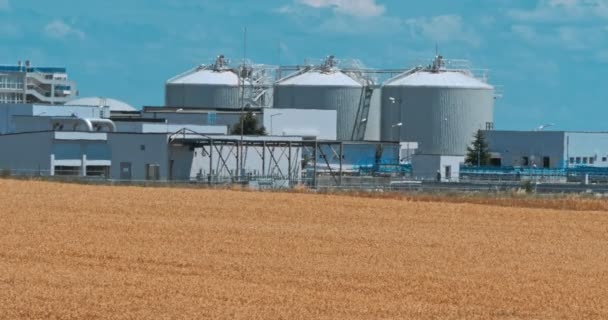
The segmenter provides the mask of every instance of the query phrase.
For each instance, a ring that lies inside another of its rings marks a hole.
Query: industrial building
[[[35,67],[28,60],[23,63],[20,60],[17,65],[8,65],[0,66],[0,103],[32,103],[56,105],[57,104],[63,104],[73,99],[77,94],[76,83],[68,79],[67,71],[65,68],[49,67]]]
[[[316,183],[319,176],[328,184],[341,185],[343,176],[389,176],[415,180],[459,181],[462,169],[470,175],[470,167],[463,167],[467,147],[478,130],[483,130],[490,148],[492,166],[499,168],[563,169],[574,168],[608,168],[608,133],[549,131],[494,131],[494,105],[497,94],[484,73],[478,74],[465,61],[447,60],[438,55],[429,65],[403,69],[372,70],[364,68],[360,62],[343,62],[330,55],[320,63],[281,67],[243,62],[235,67],[221,54],[212,64],[198,66],[165,82],[165,106],[146,106],[139,110],[122,101],[99,97],[62,100],[61,106],[38,102],[27,103],[27,95],[10,103],[0,103],[0,150],[20,150],[0,153],[0,168],[19,174],[99,176],[120,180],[176,180],[209,183],[240,182],[262,183],[256,177],[269,177],[283,186],[293,181]],[[265,128],[266,136],[247,136],[231,135],[247,113]],[[38,75],[43,69],[19,66],[20,73]],[[50,79],[67,82],[67,77],[51,75]],[[59,103],[60,99],[53,95],[54,103]]]
[[[492,157],[491,162],[494,167],[520,167],[554,169],[582,167],[608,168],[608,132],[580,132],[558,131],[484,131]]]

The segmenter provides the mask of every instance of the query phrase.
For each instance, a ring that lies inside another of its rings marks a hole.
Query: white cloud
[[[297,2],[310,7],[317,8],[332,8],[334,12],[346,15],[362,17],[371,17],[383,15],[386,9],[384,5],[380,5],[374,0],[297,0]],[[288,7],[283,7],[283,11],[289,11]]]
[[[69,25],[61,20],[54,20],[45,26],[44,31],[47,36],[52,38],[61,39],[66,39],[71,37],[82,40],[86,37],[84,32],[73,27]]]
[[[479,46],[481,42],[480,36],[472,29],[467,28],[464,26],[462,18],[458,15],[442,15],[428,18],[425,17],[406,20],[406,24],[410,29],[411,34],[414,36],[420,36],[440,43],[455,42],[460,42],[475,46]]]
[[[348,35],[392,35],[398,33],[403,32],[403,23],[400,19],[386,16],[377,17],[372,19],[366,19],[362,21],[361,18],[341,16],[336,16],[322,21],[317,28],[313,28],[312,31],[317,32]]]
[[[558,22],[571,21],[586,20],[593,17],[598,18],[608,18],[608,0],[540,0],[535,8],[531,10],[509,10],[508,15],[512,18],[519,21],[536,22]]]
[[[10,9],[10,5],[9,0],[0,0],[0,11],[8,10]]]
[[[513,25],[510,32],[531,45],[546,47],[556,47],[561,50],[565,49],[578,51],[583,50],[601,49],[603,42],[597,40],[601,39],[608,35],[607,27],[587,27],[565,26],[550,28],[540,28],[529,25]]]

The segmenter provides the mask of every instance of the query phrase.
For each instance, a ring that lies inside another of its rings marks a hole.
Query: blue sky
[[[556,123],[555,129],[578,130],[608,130],[608,87],[608,0],[463,0],[459,1],[439,0],[415,1],[393,0],[223,0],[111,0],[99,1],[55,0],[51,2],[36,0],[0,0],[0,63],[12,64],[19,60],[31,59],[35,65],[67,66],[72,78],[78,82],[81,96],[96,95],[117,98],[135,105],[162,105],[164,80],[197,64],[210,62],[220,52],[236,60],[242,56],[242,31],[245,26],[249,29],[248,55],[254,62],[273,64],[298,64],[309,58],[321,58],[329,54],[345,58],[358,58],[371,68],[401,68],[421,59],[433,57],[436,42],[445,57],[469,59],[475,67],[491,69],[490,82],[503,88],[504,98],[498,101],[496,111],[496,127],[502,129],[531,129],[545,123]]]

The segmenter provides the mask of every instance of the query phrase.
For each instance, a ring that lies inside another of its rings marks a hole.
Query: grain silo
[[[200,108],[211,109],[241,109],[242,88],[248,84],[243,82],[236,70],[228,67],[228,61],[221,54],[213,65],[205,66],[203,65],[168,80],[166,84],[165,101],[165,106],[176,107]]]
[[[464,155],[473,135],[477,130],[490,128],[493,124],[494,94],[494,88],[483,81],[474,77],[471,72],[465,69],[444,69],[442,57],[438,56],[431,67],[414,69],[387,81],[384,85],[382,91],[382,140],[393,140],[418,142],[419,146],[418,153],[430,155]]]
[[[313,109],[336,110],[337,114],[337,140],[353,140],[355,135],[355,123],[361,122],[360,107],[365,96],[366,87],[363,80],[356,77],[337,68],[337,63],[333,56],[329,56],[321,66],[303,69],[296,73],[280,80],[274,86],[274,108],[305,109]]]
[[[431,66],[413,69],[387,81],[382,88],[381,129],[381,139],[386,140],[418,143],[418,149],[412,158],[413,174],[415,178],[448,181],[458,181],[460,165],[464,162],[467,146],[471,143],[474,133],[480,129],[491,129],[493,125],[493,114],[495,94],[492,86],[474,76],[469,68],[446,68],[442,57],[438,55]]]

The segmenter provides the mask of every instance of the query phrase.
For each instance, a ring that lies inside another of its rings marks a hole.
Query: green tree
[[[249,111],[244,115],[241,116],[238,123],[234,125],[231,131],[231,134],[236,135],[241,135],[241,124],[243,124],[243,130],[242,135],[267,135],[266,130],[263,126],[259,126],[258,119],[254,116],[253,112]]]
[[[489,165],[491,156],[490,156],[488,144],[486,140],[482,130],[478,130],[473,136],[473,141],[469,147],[467,147],[467,153],[465,161],[465,164],[475,166],[485,166]]]

